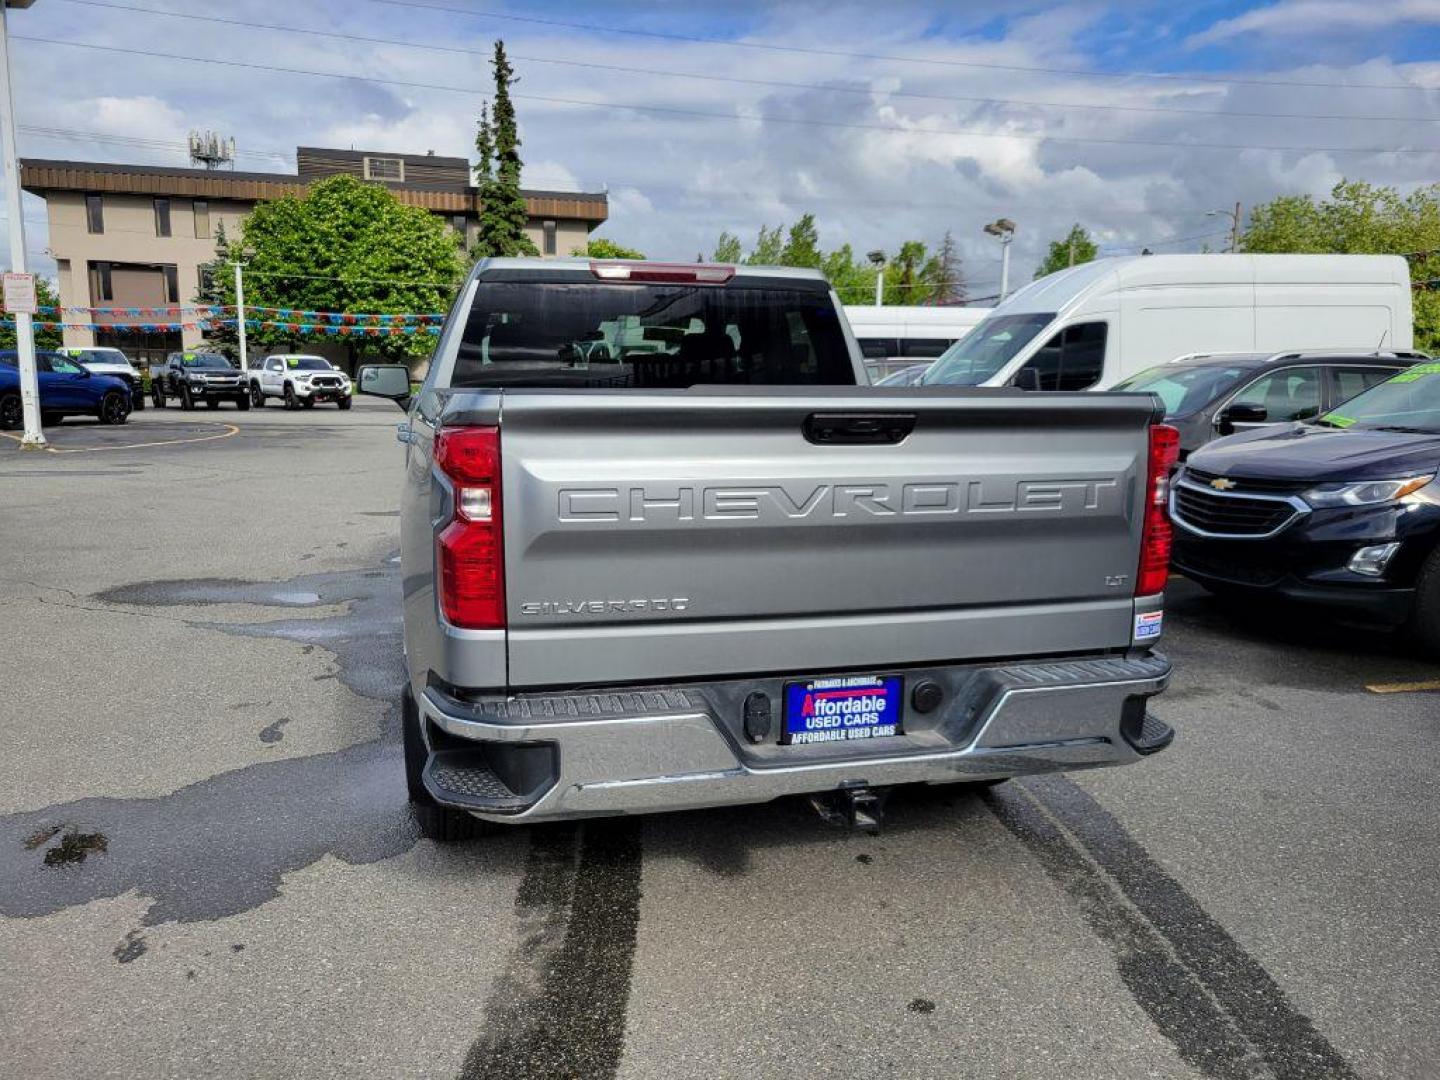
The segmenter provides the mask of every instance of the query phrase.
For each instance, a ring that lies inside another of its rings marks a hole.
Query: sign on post
[[[3,299],[5,311],[9,314],[22,313],[33,315],[38,312],[35,278],[35,274],[7,272],[3,276]]]

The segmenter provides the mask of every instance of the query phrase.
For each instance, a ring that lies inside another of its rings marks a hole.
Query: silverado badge
[[[1216,490],[1225,491],[1232,490],[1237,486],[1236,482],[1230,479],[1222,477],[1218,477],[1210,481],[1210,486]]]

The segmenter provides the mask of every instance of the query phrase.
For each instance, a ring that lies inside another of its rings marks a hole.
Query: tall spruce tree
[[[528,216],[520,185],[522,167],[517,121],[509,90],[516,77],[504,49],[503,41],[496,40],[493,62],[495,89],[493,107],[488,116],[483,112],[476,144],[481,159],[475,170],[481,203],[479,233],[474,252],[480,256],[538,255],[538,250],[524,232]]]
[[[234,304],[235,296],[231,247],[223,221],[218,221],[215,233],[215,258],[199,266],[199,287],[194,298],[194,303],[219,308]],[[238,328],[233,321],[235,314],[216,310],[210,318],[209,329],[204,332],[205,341],[214,349],[233,359],[239,358]]]

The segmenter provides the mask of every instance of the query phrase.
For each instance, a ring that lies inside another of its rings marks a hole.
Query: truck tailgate
[[[929,389],[793,388],[695,388],[687,391],[566,394],[531,391],[505,392],[501,407],[502,485],[508,627],[508,680],[512,688],[654,681],[725,673],[803,673],[936,661],[1043,655],[1130,646],[1152,401],[1148,396]],[[869,425],[843,419],[859,412],[910,431],[896,443],[867,442]]]

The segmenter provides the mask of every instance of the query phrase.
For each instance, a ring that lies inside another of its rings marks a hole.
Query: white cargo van
[[[844,311],[872,380],[877,380],[906,367],[930,362],[981,322],[991,312],[991,308],[948,306],[874,306],[846,305]]]
[[[922,377],[921,385],[1019,386],[1028,389],[1097,390],[1183,354],[1202,352],[1262,352],[1324,348],[1410,350],[1413,336],[1409,266],[1402,256],[1194,254],[1107,258],[1063,270],[1033,282],[992,310],[986,320],[939,358]]]

